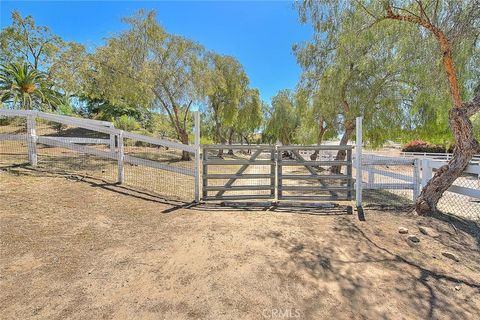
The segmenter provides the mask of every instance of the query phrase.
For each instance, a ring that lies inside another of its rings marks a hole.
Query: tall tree
[[[358,11],[348,9],[327,11],[318,16],[317,2],[308,2],[298,7],[303,22],[310,21],[314,27],[314,37],[312,41],[302,46],[294,46],[298,61],[304,70],[302,80],[304,86],[316,95],[319,112],[331,118],[336,113],[342,125],[342,134],[339,145],[346,145],[353,134],[355,129],[355,118],[361,115],[365,117],[367,137],[375,143],[391,134],[394,128],[400,128],[402,117],[392,117],[392,113],[401,116],[401,107],[400,100],[395,98],[394,94],[401,80],[401,74],[399,66],[391,57],[395,51],[392,40],[384,35],[392,31],[388,29],[383,30],[380,35],[375,35],[372,30],[366,30],[359,35],[358,30],[363,26],[364,18]],[[388,124],[383,131],[383,135],[379,135],[378,126],[367,126],[374,118]],[[346,157],[345,150],[339,150],[335,159],[342,160]],[[333,165],[331,171],[337,173],[342,167]],[[375,130],[377,135],[368,135],[369,129]],[[378,40],[372,45],[371,40],[374,36]],[[315,19],[324,19],[319,22]],[[320,126],[325,123],[321,121]]]
[[[260,99],[259,91],[256,89],[248,89],[241,101],[237,119],[235,122],[233,129],[239,136],[240,140],[245,140],[246,144],[251,144],[249,137],[252,134],[261,126],[263,122],[262,103]]]
[[[176,138],[183,143],[188,144],[188,124],[191,119],[191,107],[202,100],[205,94],[204,76],[205,66],[203,46],[184,38],[169,34],[157,23],[153,10],[147,13],[140,11],[135,16],[123,19],[131,28],[119,35],[108,39],[107,44],[96,51],[90,58],[91,67],[85,74],[85,86],[90,97],[105,99],[115,105],[126,105],[159,110],[167,115],[176,133]],[[185,151],[182,156],[183,161],[190,159],[190,155]]]
[[[241,64],[235,58],[212,53],[208,55],[209,63],[209,85],[207,93],[208,104],[215,127],[215,141],[225,144],[230,139],[233,134],[233,126],[239,115],[239,111],[241,100],[246,96],[248,87],[249,80]],[[224,150],[220,150],[220,156]],[[231,136],[229,139],[226,135]]]
[[[296,133],[300,124],[301,115],[303,110],[301,104],[299,104],[295,94],[289,90],[281,90],[272,98],[271,107],[271,113],[266,124],[265,133],[272,143],[280,142],[284,145],[289,145],[295,143]]]
[[[430,89],[430,94],[438,92],[438,83],[430,80],[440,76],[436,67],[437,56],[440,61],[452,103],[452,107],[437,115],[447,115],[455,142],[454,154],[449,164],[439,169],[424,189],[415,204],[418,214],[426,214],[436,210],[436,205],[443,194],[463,171],[475,153],[479,151],[478,143],[475,139],[470,118],[480,110],[480,91],[473,95],[473,87],[478,84],[478,79],[468,77],[472,74],[466,71],[470,68],[472,57],[478,50],[478,43],[480,16],[480,4],[479,0],[467,1],[447,0],[377,1],[326,1],[305,1],[301,7],[304,14],[308,13],[317,29],[325,28],[332,24],[342,26],[342,21],[333,22],[330,18],[330,13],[347,12],[362,12],[364,22],[366,16],[369,20],[361,30],[374,30],[379,33],[398,22],[404,26],[392,35],[401,36],[409,43],[404,51],[392,51],[402,64],[410,67],[412,62],[416,63],[419,59],[409,59],[411,54],[415,55],[419,47],[424,51],[430,51],[423,62],[430,67],[429,73],[422,69],[412,77],[421,84],[415,83],[415,88],[412,93],[415,100]],[[367,39],[371,46],[379,40]],[[465,103],[464,98],[473,96],[470,102]],[[459,77],[458,70],[463,71]]]
[[[67,70],[73,68],[73,66],[78,67],[78,63],[85,52],[84,47],[77,43],[64,41],[61,37],[52,33],[48,27],[37,25],[33,17],[28,15],[24,17],[17,11],[13,11],[11,16],[12,20],[12,24],[2,29],[0,33],[0,62],[4,63],[27,63],[34,69],[43,72],[49,81],[61,89],[65,89],[61,84],[65,81],[71,82],[75,78],[70,71],[67,75]]]

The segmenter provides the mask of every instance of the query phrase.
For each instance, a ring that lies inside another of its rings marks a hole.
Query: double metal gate
[[[352,146],[286,146],[264,145],[204,145],[203,150],[202,164],[203,168],[202,200],[249,200],[253,199],[282,200],[337,201],[344,200],[351,200],[353,191],[352,166]],[[344,160],[338,160],[338,152],[344,153]]]

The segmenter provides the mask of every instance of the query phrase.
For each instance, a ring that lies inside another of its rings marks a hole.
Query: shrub
[[[446,152],[446,148],[444,146],[431,144],[421,140],[413,140],[404,145],[402,149],[403,152],[416,152],[437,153],[444,153]]]
[[[123,115],[119,117],[114,121],[115,128],[126,131],[132,131],[137,130],[141,127],[139,123],[133,118],[126,115]]]

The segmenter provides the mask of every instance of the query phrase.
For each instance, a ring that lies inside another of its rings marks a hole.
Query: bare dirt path
[[[188,209],[146,194],[92,180],[77,181],[71,177],[52,176],[25,169],[12,169],[0,172],[0,312],[2,319],[334,319],[477,319],[480,314],[480,262],[478,225],[444,217],[414,219],[412,215],[402,211],[373,208],[366,208],[366,221],[360,222],[355,215],[333,215],[332,211],[300,213],[287,210],[251,211],[222,209],[212,205],[204,205]],[[397,230],[401,225],[420,238],[419,244],[410,242]],[[418,225],[430,225],[440,234],[435,238],[419,233]],[[441,254],[446,252],[454,254],[458,262]]]

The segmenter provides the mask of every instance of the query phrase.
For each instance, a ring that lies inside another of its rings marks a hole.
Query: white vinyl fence
[[[385,190],[395,195],[414,202],[423,188],[433,176],[434,172],[442,166],[449,162],[445,160],[437,160],[426,158],[421,159],[396,157],[377,156],[373,154],[364,154],[362,161],[362,188],[365,190]],[[480,219],[480,182],[479,177],[480,171],[480,167],[478,163],[472,162],[463,173],[455,182],[444,195],[438,205],[440,210],[463,217],[477,220]]]
[[[435,160],[447,160],[447,161],[451,159],[453,155],[452,153],[438,153],[416,152],[401,152],[400,155],[405,158],[412,158],[423,159],[425,158]],[[480,162],[480,155],[476,155],[472,158],[471,162],[477,163]]]
[[[198,201],[199,197],[198,185],[199,181],[199,153],[200,145],[199,114],[195,112],[195,145],[187,145],[174,141],[142,135],[117,129],[109,122],[86,119],[50,114],[37,111],[15,110],[0,109],[0,119],[16,118],[17,123],[0,125],[0,162],[3,155],[5,159],[25,144],[29,163],[33,166],[39,165],[39,158],[52,160],[62,159],[63,163],[51,161],[43,165],[55,168],[56,165],[65,167],[65,163],[70,163],[70,170],[74,171],[83,166],[93,172],[100,170],[103,174],[112,164],[116,164],[116,182],[121,184],[134,185],[153,189],[152,191],[176,195],[180,198],[190,195]],[[70,129],[75,130],[81,129],[89,133],[84,136],[62,136],[52,129],[52,124],[59,126],[66,126]],[[182,152],[187,152],[193,156],[194,161],[179,161]],[[40,134],[38,124],[42,123],[42,130],[48,134]],[[22,144],[13,147],[12,142]],[[193,181],[189,181],[186,177],[191,177]],[[83,159],[81,155],[89,156]]]

